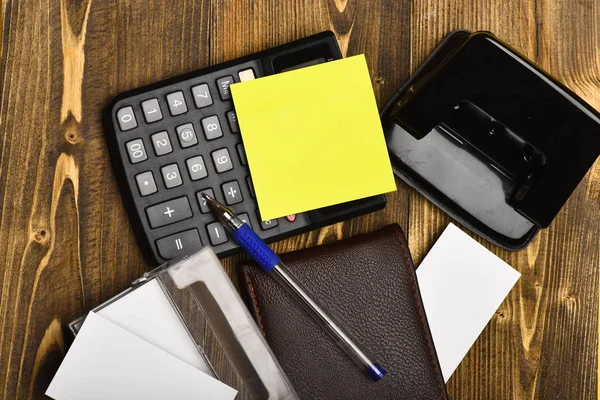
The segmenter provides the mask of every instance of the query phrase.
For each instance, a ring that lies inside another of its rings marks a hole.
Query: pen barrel
[[[347,333],[338,324],[306,289],[293,275],[282,262],[280,262],[272,268],[271,274],[285,289],[308,313],[334,340],[336,343],[357,365],[371,376],[373,380],[378,381],[385,375],[386,371],[360,348],[354,339]]]
[[[232,234],[233,239],[254,259],[265,272],[269,272],[280,262],[279,258],[266,244],[248,225],[244,223],[234,232]]]

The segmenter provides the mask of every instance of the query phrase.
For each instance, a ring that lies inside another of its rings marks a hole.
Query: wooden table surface
[[[149,267],[138,248],[113,174],[101,121],[101,110],[113,96],[123,91],[271,47],[327,29],[334,30],[344,55],[365,53],[379,105],[383,105],[452,29],[491,30],[551,73],[594,107],[600,109],[600,3],[590,0],[519,0],[505,1],[445,0],[347,1],[339,0],[257,1],[128,0],[118,1],[82,0],[2,0],[0,152],[0,399],[42,398],[70,343],[65,324],[122,290]],[[449,393],[455,399],[592,399],[597,395],[598,302],[600,251],[600,161],[596,162],[550,227],[542,231],[527,249],[512,253],[477,239],[523,274],[448,383]],[[451,219],[398,179],[398,191],[390,196],[384,210],[274,244],[275,251],[283,252],[336,240],[397,222],[405,229],[415,262],[419,263]],[[239,256],[224,260],[229,272]]]

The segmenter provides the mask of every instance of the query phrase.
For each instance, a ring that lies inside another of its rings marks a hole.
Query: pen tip
[[[204,200],[209,201],[213,201],[214,199],[208,194],[204,192],[200,194],[202,195],[201,196]]]

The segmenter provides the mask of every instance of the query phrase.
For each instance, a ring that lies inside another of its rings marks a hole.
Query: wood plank
[[[126,90],[260,50],[327,29],[334,31],[345,55],[365,53],[380,108],[449,31],[456,28],[490,29],[548,70],[596,108],[600,109],[599,2],[568,0],[559,3],[548,0],[501,2],[415,0],[411,1],[299,0],[294,2],[256,1],[131,0],[126,2],[78,1],[2,0],[0,92],[0,399],[41,398],[70,342],[65,324],[122,290],[149,267],[138,248],[115,181],[103,132],[101,111],[115,95]],[[448,384],[452,398],[487,399],[524,398],[592,398],[597,386],[598,301],[600,253],[600,162],[596,162],[550,228],[542,232],[528,249],[512,254],[479,240],[524,274]],[[451,219],[399,180],[397,192],[388,196],[387,209],[276,243],[274,250],[283,252],[328,242],[397,222],[406,230],[416,263],[422,258]],[[236,282],[234,265],[243,255],[223,261]]]

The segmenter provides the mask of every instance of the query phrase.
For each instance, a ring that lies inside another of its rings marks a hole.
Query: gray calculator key
[[[134,113],[133,109],[130,105],[126,107],[120,108],[117,112],[117,118],[119,126],[121,131],[125,131],[133,129],[137,127],[137,122]]]
[[[186,164],[190,177],[190,179],[194,181],[204,178],[208,175],[204,161],[202,156],[196,156],[186,160]]]
[[[222,100],[227,100],[231,99],[230,86],[231,84],[235,83],[233,77],[231,76],[224,76],[226,77],[219,78],[217,81],[217,85],[219,90],[220,96]]]
[[[237,216],[242,222],[247,224],[248,225],[252,228],[251,222],[249,217],[248,213],[240,213],[242,214],[237,214]]]
[[[136,139],[126,143],[126,147],[128,152],[129,158],[132,164],[138,163],[143,161],[147,159],[147,155],[142,139]]]
[[[182,184],[182,180],[177,164],[171,164],[161,168],[161,172],[166,188],[172,188],[178,186]]]
[[[239,203],[243,201],[243,199],[238,182],[234,180],[234,181],[227,182],[221,185],[225,200],[227,205],[231,205]]]
[[[227,115],[228,122],[232,133],[238,133],[240,132],[236,114],[234,110],[227,112],[226,117]]]
[[[200,191],[196,193],[197,198],[200,208],[201,213],[208,213],[211,211],[206,202],[202,197],[202,193],[206,193],[207,194],[213,198],[215,198],[214,192],[212,189],[208,188]]]
[[[162,115],[159,104],[158,100],[156,98],[152,98],[141,103],[142,108],[146,122],[150,123],[158,121],[162,119]]]
[[[241,164],[245,166],[246,164],[247,166],[247,159],[244,147],[242,143],[238,143],[236,146],[236,148]]]
[[[201,120],[201,122],[206,139],[209,140],[215,139],[224,136],[217,116],[213,115],[208,117]]]
[[[176,91],[178,92],[169,93],[166,98],[171,115],[174,116],[186,113],[188,111],[184,96],[182,91]]]
[[[251,179],[252,178],[248,176],[246,179],[246,181],[248,186],[249,192],[250,190],[251,197],[255,198],[256,197],[255,194],[253,184]]]
[[[186,231],[177,233],[160,239],[156,242],[158,251],[161,256],[166,259],[170,259],[179,256],[187,255],[201,249],[202,245],[197,229],[192,229]]]
[[[257,210],[257,217],[260,223],[262,230],[268,230],[278,226],[278,222],[277,219],[275,219],[263,221],[262,220],[260,216],[260,214]]]
[[[223,226],[220,222],[213,222],[215,223],[208,224],[206,228],[209,236],[210,241],[212,245],[218,245],[227,242],[228,240],[225,230]]]
[[[227,148],[222,148],[211,153],[211,154],[216,171],[219,173],[225,172],[234,168]]]
[[[192,92],[194,99],[196,107],[199,108],[210,106],[213,102],[210,91],[208,85],[205,83],[192,87]]]
[[[172,152],[172,148],[168,133],[166,131],[162,131],[151,135],[151,139],[156,156],[161,156]]]
[[[151,194],[157,192],[157,189],[153,175],[151,171],[146,171],[135,176],[136,182],[141,196],[146,196]]]
[[[198,143],[198,142],[193,125],[190,123],[186,123],[188,124],[181,125],[176,128],[177,133],[181,147],[184,148],[192,146]]]
[[[148,217],[149,223],[152,228],[156,228],[177,222],[192,217],[192,212],[187,197],[184,196],[148,207],[146,211]]]

